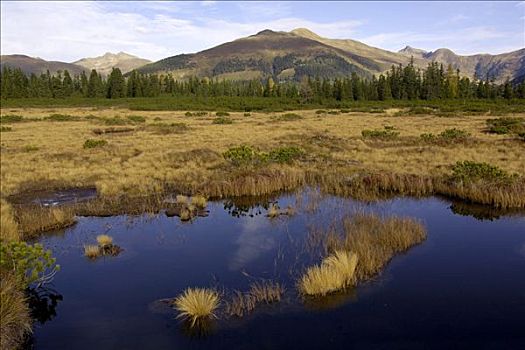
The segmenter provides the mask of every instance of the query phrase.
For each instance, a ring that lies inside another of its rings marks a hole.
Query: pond
[[[40,239],[45,247],[52,249],[62,269],[38,305],[40,323],[36,324],[31,346],[37,349],[246,349],[341,348],[436,348],[465,347],[488,348],[517,348],[525,345],[525,214],[488,210],[434,197],[420,199],[397,198],[371,203],[321,195],[312,189],[271,198],[282,208],[293,207],[296,213],[272,218],[266,217],[268,201],[220,201],[208,203],[209,215],[184,223],[178,218],[159,215],[100,217],[80,217],[76,225],[68,229],[51,233]],[[343,215],[358,212],[375,212],[380,214],[408,216],[421,219],[429,234],[424,242],[395,257],[378,276],[348,291],[316,300],[304,300],[297,295],[296,282],[304,267],[320,262],[320,252],[309,244],[310,231],[337,223]],[[243,319],[216,319],[206,334],[195,334],[184,327],[174,310],[162,304],[159,300],[176,296],[188,287],[213,287],[227,294],[235,290],[246,291],[251,283],[263,279],[281,282],[287,290],[282,303],[266,305]],[[90,260],[83,256],[83,244],[95,243],[95,236],[107,232],[123,250],[119,255]]]

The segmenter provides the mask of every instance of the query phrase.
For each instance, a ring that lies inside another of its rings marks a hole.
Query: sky
[[[445,46],[459,54],[491,53],[496,54],[525,48],[525,2],[325,2],[286,2],[182,1],[142,2],[106,1],[87,2],[11,1],[1,0],[1,54],[24,54],[45,59],[71,62],[86,57],[94,57],[109,52],[125,52],[152,60],[157,60],[178,54],[195,52],[267,29],[286,32],[299,27],[307,28],[324,37],[357,40],[376,47],[396,51],[407,45],[431,51]]]

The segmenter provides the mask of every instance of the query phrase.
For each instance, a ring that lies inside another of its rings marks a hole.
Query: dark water
[[[372,204],[364,204],[346,199],[323,198],[316,209],[308,205],[308,193],[298,197],[286,195],[277,199],[281,208],[291,205],[298,209],[295,215],[269,219],[263,207],[250,208],[250,203],[209,203],[210,216],[182,224],[177,217],[156,216],[93,218],[81,218],[76,226],[42,239],[42,243],[53,250],[62,269],[56,277],[51,291],[40,300],[41,324],[36,324],[33,345],[37,349],[298,349],[308,348],[375,349],[439,348],[514,349],[525,348],[525,215],[488,212],[436,198],[418,200],[403,198]],[[294,285],[301,267],[318,261],[319,257],[304,246],[309,228],[326,226],[345,213],[357,210],[411,216],[421,219],[427,227],[428,237],[424,243],[393,259],[379,277],[348,292],[315,302],[303,303],[296,295]],[[285,302],[265,308],[242,320],[217,320],[207,336],[199,337],[186,331],[174,312],[154,301],[175,296],[188,287],[215,287],[227,293],[235,289],[246,290],[250,283],[261,278],[277,280],[287,287]],[[90,261],[83,256],[82,244],[95,242],[96,234],[107,233],[125,250],[120,256]]]

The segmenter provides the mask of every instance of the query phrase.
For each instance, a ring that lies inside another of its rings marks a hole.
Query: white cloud
[[[155,60],[182,53],[196,52],[210,47],[267,29],[288,31],[298,27],[306,27],[327,36],[348,37],[360,23],[356,21],[342,21],[330,23],[319,23],[291,17],[277,19],[269,21],[235,22],[218,19],[177,14],[181,10],[170,3],[146,3],[141,13],[125,11],[125,6],[115,3],[113,11],[102,3],[88,2],[2,2],[1,45],[2,54],[22,53],[47,59],[73,61],[83,57],[97,56],[108,51],[123,51],[143,57]]]

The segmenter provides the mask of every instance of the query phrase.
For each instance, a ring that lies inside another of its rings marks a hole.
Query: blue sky
[[[123,51],[154,60],[182,53],[195,52],[266,29],[289,31],[298,27],[305,27],[325,37],[355,39],[376,47],[396,51],[407,45],[431,51],[441,47],[447,47],[460,54],[489,53],[495,54],[525,48],[525,2],[265,2],[229,2],[211,1],[189,2],[176,1],[152,2],[113,2],[109,1],[87,2],[33,2],[7,1],[1,0],[1,54],[21,53],[50,60],[73,61],[83,57],[93,57],[108,52]]]

